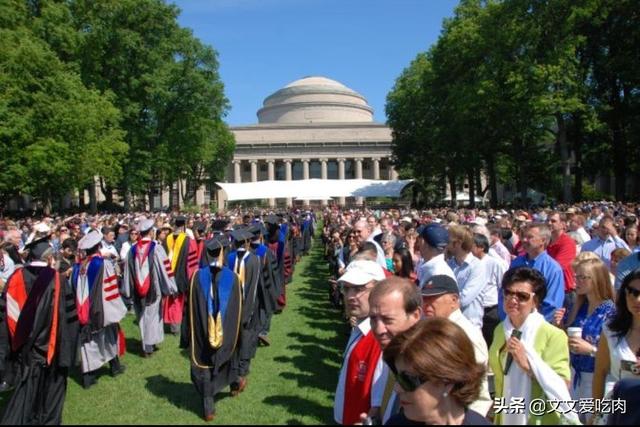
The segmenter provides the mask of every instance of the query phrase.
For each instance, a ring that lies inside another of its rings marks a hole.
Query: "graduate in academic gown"
[[[65,278],[53,268],[53,250],[46,237],[27,242],[28,257],[25,266],[17,269],[9,279],[0,301],[0,328],[3,332],[0,341],[0,353],[8,355],[16,370],[16,387],[5,409],[1,424],[60,424],[65,396],[69,369],[74,366],[78,339],[78,320],[73,294],[68,286],[64,286]]]
[[[302,251],[303,255],[307,255],[311,248],[313,235],[314,234],[313,223],[310,212],[306,212],[303,218],[301,227],[302,241]]]
[[[184,301],[188,286],[190,277],[199,268],[198,252],[196,242],[185,233],[186,218],[183,216],[178,216],[175,221],[175,228],[173,233],[168,235],[164,243],[164,247],[171,264],[171,269],[175,276],[175,282],[179,292],[175,295],[165,297],[163,301],[163,310],[164,322],[169,325],[170,331],[174,334],[180,333],[180,326],[183,320],[183,309]]]
[[[246,378],[249,372],[251,358],[255,356],[260,328],[259,306],[257,302],[257,295],[262,280],[260,259],[249,250],[252,234],[243,229],[238,229],[230,232],[236,249],[228,254],[227,265],[238,275],[243,292],[243,302],[237,362],[235,369],[235,378],[231,387],[231,393],[235,396],[244,390],[247,383]]]
[[[79,249],[85,251],[86,258],[73,266],[71,284],[76,296],[76,306],[81,329],[80,336],[80,350],[83,388],[88,388],[95,384],[96,378],[93,372],[101,367],[105,363],[109,362],[112,376],[118,375],[124,372],[125,366],[120,363],[119,356],[124,350],[124,337],[119,327],[119,323],[127,313],[127,309],[120,295],[118,284],[118,277],[112,262],[106,262],[100,252],[102,234],[98,231],[91,231],[78,242]]]
[[[247,229],[253,235],[250,250],[261,259],[262,284],[258,289],[258,293],[257,297],[258,301],[260,326],[258,335],[259,341],[268,346],[271,345],[268,336],[270,328],[271,317],[276,309],[280,286],[277,282],[279,278],[276,273],[277,267],[277,261],[276,257],[263,242],[263,237],[266,233],[266,229],[262,223],[256,223]]]
[[[237,356],[237,348],[242,311],[242,290],[238,276],[223,264],[224,247],[228,246],[228,240],[223,236],[207,240],[205,248],[210,265],[204,265],[193,274],[185,304],[186,315],[184,333],[181,338],[180,348],[188,348],[191,365],[191,379],[197,391],[202,398],[203,416],[207,422],[215,417],[215,395],[235,380],[234,368]]]
[[[286,304],[286,285],[291,273],[291,255],[288,242],[288,226],[286,223],[280,224],[280,218],[274,215],[270,215],[265,218],[265,226],[267,227],[268,239],[266,244],[270,251],[275,255],[277,262],[276,275],[279,279],[277,282],[278,288],[278,297],[277,302],[278,306],[274,313],[280,313]]]
[[[156,345],[164,340],[162,300],[163,296],[175,295],[178,290],[173,275],[170,262],[162,245],[150,239],[150,234],[153,228],[153,221],[149,219],[142,221],[139,225],[141,239],[131,247],[125,266],[123,278],[123,297],[132,299],[141,334],[144,357],[149,357],[156,349]]]

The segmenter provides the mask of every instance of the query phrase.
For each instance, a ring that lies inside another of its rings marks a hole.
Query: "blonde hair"
[[[576,259],[572,264],[572,268],[575,273],[579,269],[584,269],[587,274],[591,277],[592,283],[592,291],[599,302],[608,300],[615,301],[615,296],[608,268],[606,266],[598,256],[592,253],[593,256],[576,257]],[[587,300],[587,295],[578,295],[568,320],[567,325],[571,325],[575,319],[580,308]],[[581,255],[587,253],[581,253]]]

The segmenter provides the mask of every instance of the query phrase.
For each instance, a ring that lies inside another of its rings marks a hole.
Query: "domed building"
[[[362,95],[334,80],[319,76],[311,76],[294,81],[265,98],[262,108],[257,112],[258,124],[232,127],[236,142],[234,157],[226,176],[226,181],[236,183],[269,180],[293,180],[314,178],[331,179],[397,179],[397,175],[389,163],[391,152],[391,130],[386,125],[373,122],[373,110]],[[289,199],[276,200],[271,198],[270,205],[283,204],[291,205],[293,201]],[[361,199],[347,200],[341,198],[338,203],[362,203]],[[223,202],[224,192],[219,191],[219,205]]]

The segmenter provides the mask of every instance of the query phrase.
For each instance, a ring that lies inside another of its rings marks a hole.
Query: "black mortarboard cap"
[[[280,220],[278,216],[274,215],[268,215],[264,220],[265,224],[269,224],[278,225],[280,224]]]
[[[251,240],[253,237],[253,235],[244,229],[236,229],[231,232],[231,235],[234,240],[238,242],[246,241],[247,240]]]
[[[218,231],[224,231],[227,226],[229,222],[230,221],[224,220],[215,220],[212,225],[212,229]]]
[[[184,226],[186,223],[186,217],[182,215],[180,215],[176,217],[175,222],[175,226],[178,227]]]
[[[207,226],[206,222],[204,222],[200,221],[196,223],[194,227],[200,234],[204,233],[206,230]]]

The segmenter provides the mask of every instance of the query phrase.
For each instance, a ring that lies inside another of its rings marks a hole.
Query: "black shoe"
[[[87,373],[82,375],[82,385],[84,389],[88,389],[97,383],[97,380],[95,376]]]
[[[111,371],[111,376],[114,377],[115,377],[125,372],[126,370],[126,366],[121,364],[116,368],[112,368]]]

